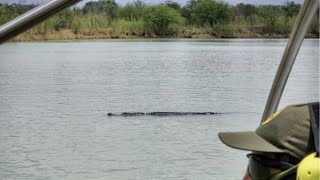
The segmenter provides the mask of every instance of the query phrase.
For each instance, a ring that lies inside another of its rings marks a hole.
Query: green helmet
[[[320,159],[318,156],[317,158],[317,153],[314,153],[310,155],[303,159],[299,165],[297,173],[297,180],[319,180],[320,178]]]

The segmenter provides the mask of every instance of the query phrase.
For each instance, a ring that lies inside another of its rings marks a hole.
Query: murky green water
[[[258,125],[276,71],[286,44],[286,40],[262,40],[234,40],[212,41],[184,40],[159,41],[145,40],[90,41],[33,43],[10,43],[0,46],[0,179],[131,179],[135,180],[148,179],[220,179],[236,180],[241,178],[246,168],[245,152],[234,150],[225,146],[218,140],[217,133],[221,131],[230,131],[253,130]],[[281,103],[282,107],[287,104],[319,100],[319,40],[307,40],[302,47]],[[107,113],[125,111],[215,111],[229,114],[210,116],[158,117],[108,117]]]

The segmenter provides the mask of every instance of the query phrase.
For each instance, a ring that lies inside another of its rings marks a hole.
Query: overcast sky
[[[284,4],[287,0],[222,0],[224,1],[234,5],[240,3],[248,3],[256,5],[263,4],[275,4],[280,5]],[[33,3],[37,4],[49,1],[50,0],[0,0],[1,3],[25,3],[23,4]],[[148,4],[157,4],[167,1],[165,0],[143,0]],[[116,0],[117,3],[122,4],[122,5],[128,3],[126,2],[131,2],[135,0]],[[181,4],[185,4],[188,0],[172,0]],[[302,0],[289,0],[297,3],[301,3],[304,1]],[[91,0],[84,0],[79,4],[83,4],[90,1]]]

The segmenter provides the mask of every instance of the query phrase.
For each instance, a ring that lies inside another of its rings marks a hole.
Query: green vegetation
[[[211,0],[200,0],[195,2],[195,6],[192,10],[192,20],[200,26],[200,27],[203,26],[210,25],[213,29],[214,25],[221,24],[228,24],[231,20],[233,16],[233,12],[231,8],[226,4],[220,2],[216,2]]]
[[[161,5],[157,5],[159,6],[153,6],[145,8],[144,13],[143,20],[145,29],[150,35],[154,34],[161,37],[168,36],[172,36],[178,33],[179,28],[182,24],[182,18],[179,13],[174,9],[173,8]]]
[[[62,39],[114,38],[157,37],[207,38],[221,38],[228,37],[232,38],[277,37],[288,37],[295,20],[301,7],[301,5],[289,1],[283,5],[266,5],[256,6],[249,4],[240,4],[233,6],[220,1],[210,0],[190,0],[183,6],[172,0],[168,0],[164,3],[150,6],[145,4],[142,0],[136,0],[123,6],[118,5],[115,0],[100,0],[86,3],[83,7],[79,8],[65,10],[16,38],[15,40],[39,40]],[[0,25],[36,6],[34,5],[0,4]],[[316,16],[312,22],[308,37],[319,37],[319,16]]]

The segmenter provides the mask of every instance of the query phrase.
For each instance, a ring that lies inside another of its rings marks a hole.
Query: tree
[[[4,24],[7,20],[6,12],[5,5],[4,7],[1,3],[0,5],[0,25]]]
[[[180,4],[171,0],[166,0],[164,4],[165,6],[170,7],[178,11],[182,10],[181,9],[181,8]]]
[[[226,23],[230,21],[232,18],[233,11],[232,10],[226,3],[218,2],[213,1],[215,0],[198,0],[198,2],[194,8],[194,12],[193,13],[194,19],[197,18],[197,20],[198,24],[202,26],[207,24],[211,26],[212,27],[216,24]]]
[[[193,19],[192,14],[198,2],[198,0],[189,0],[185,6],[181,9],[181,15],[186,19],[188,24],[194,24],[196,20],[197,19]]]
[[[91,2],[87,2],[84,6],[83,8],[83,12],[84,14],[91,13],[98,13],[102,11],[103,10],[99,9],[99,5],[98,2],[94,1],[89,1]]]
[[[127,4],[123,7],[119,9],[118,14],[119,12],[119,17],[126,20],[131,21],[136,20],[138,19],[137,14],[138,14],[138,10],[136,9],[134,5],[127,3],[129,4]]]
[[[31,5],[13,4],[1,4],[0,2],[0,24],[2,24],[22,14],[35,7],[36,6],[31,4]]]
[[[293,1],[289,2],[291,1],[287,1],[285,5],[281,8],[284,10],[286,16],[288,17],[292,17],[298,15],[299,11],[300,11],[301,5],[299,4],[297,4]]]
[[[265,29],[270,32],[275,32],[276,30],[276,25],[278,21],[279,18],[283,12],[279,6],[269,5],[263,5],[265,6],[260,6],[258,10],[258,14],[262,19],[262,21],[266,24],[266,28]]]
[[[163,37],[164,36],[172,35],[174,33],[174,29],[173,27],[182,23],[182,19],[180,14],[175,10],[169,7],[167,7],[162,5],[158,5],[156,6],[152,6],[145,9],[144,16],[144,21],[146,28],[150,30],[155,34]]]
[[[88,13],[102,13],[106,14],[109,18],[113,20],[114,19],[117,17],[117,12],[119,7],[115,0],[100,0],[98,1],[93,1],[86,3],[84,7],[83,6],[83,11],[85,14]]]
[[[62,29],[70,29],[72,25],[72,23],[74,19],[74,12],[72,10],[68,9],[65,10],[61,12],[56,15],[56,21],[54,27],[55,30],[58,31]]]
[[[255,14],[256,12],[257,11],[255,6],[250,4],[239,3],[241,4],[237,4],[235,7],[236,16],[242,16],[246,18],[247,18]]]
[[[103,10],[106,14],[109,17],[113,20],[114,19],[117,17],[117,12],[119,7],[117,3],[116,4],[115,0],[101,0],[102,4]]]
[[[119,17],[129,21],[138,20],[142,18],[143,14],[143,10],[145,6],[145,4],[140,0],[138,0],[132,3],[127,3],[124,7],[120,8],[119,9]]]
[[[145,8],[146,7],[146,3],[144,1],[140,0],[135,0],[134,3],[133,3],[136,8],[141,9]]]

